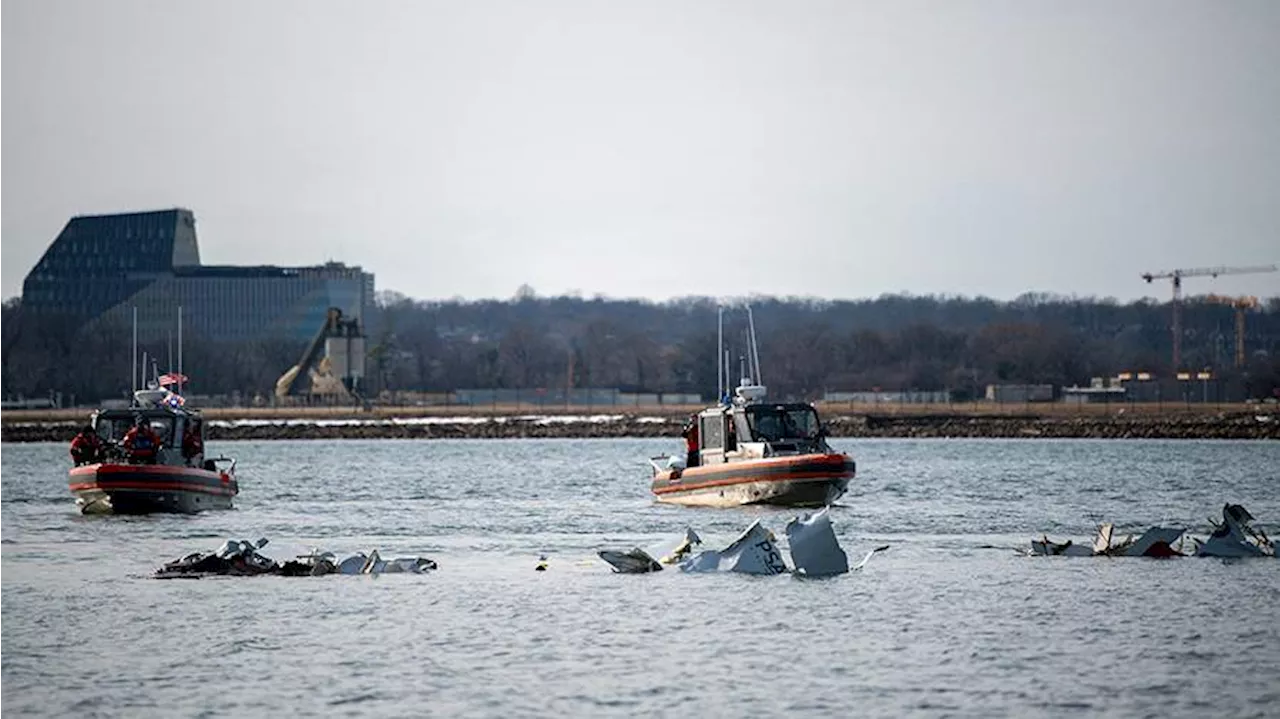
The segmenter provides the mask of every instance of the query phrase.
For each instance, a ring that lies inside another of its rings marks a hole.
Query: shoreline
[[[281,411],[257,414],[223,410],[206,412],[206,440],[349,439],[458,439],[666,437],[677,440],[688,411],[509,414],[383,414],[346,412],[317,416],[309,412]],[[833,438],[1028,438],[1163,439],[1280,439],[1280,412],[1261,408],[1245,411],[1098,414],[1030,413],[843,413],[828,407],[826,423]],[[69,442],[84,420],[72,417],[16,417],[6,412],[0,431],[0,442]]]

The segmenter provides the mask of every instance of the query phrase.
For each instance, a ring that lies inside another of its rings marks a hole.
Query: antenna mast
[[[724,306],[718,307],[718,333],[717,356],[717,368],[718,378],[717,403],[721,402],[725,395],[725,379],[726,369],[724,357],[723,334],[723,324]]]
[[[137,318],[137,307],[133,305],[132,314],[132,340],[131,363],[131,397],[138,388],[138,360],[137,347],[138,341]]]
[[[751,371],[753,383],[757,385],[763,385],[763,380],[761,374],[756,335],[752,310],[749,304],[746,307],[749,325],[750,335],[750,344],[749,349],[754,367]]]

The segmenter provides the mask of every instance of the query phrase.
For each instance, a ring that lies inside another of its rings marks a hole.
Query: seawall
[[[826,423],[833,437],[965,438],[1280,439],[1280,412],[1262,411],[1158,415],[1067,415],[952,413],[938,414],[844,414],[827,410]],[[208,416],[206,434],[208,440],[330,439],[547,438],[677,437],[687,415],[635,413],[483,416],[475,414],[409,417],[353,415],[342,417],[234,417],[226,412]],[[84,419],[52,418],[43,419],[6,417],[0,428],[0,442],[70,441]]]

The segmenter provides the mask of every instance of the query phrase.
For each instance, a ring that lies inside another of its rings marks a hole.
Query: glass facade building
[[[305,267],[201,265],[193,213],[182,208],[150,212],[72,217],[26,278],[23,291],[23,309],[37,316],[59,315],[87,325],[102,320],[129,327],[136,306],[140,338],[161,337],[174,331],[178,306],[182,307],[183,331],[212,341],[241,340],[269,337],[308,340],[324,324],[328,307],[339,307],[346,316],[364,320],[374,294],[374,277],[360,268],[335,262]]]

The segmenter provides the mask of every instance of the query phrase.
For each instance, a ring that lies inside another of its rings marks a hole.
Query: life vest
[[[133,427],[126,435],[124,439],[124,444],[127,449],[134,454],[146,456],[152,455],[156,452],[158,444],[158,437],[148,428]]]
[[[70,452],[74,461],[78,463],[85,463],[96,459],[101,449],[101,443],[96,434],[90,435],[79,433],[73,440],[70,447]]]

